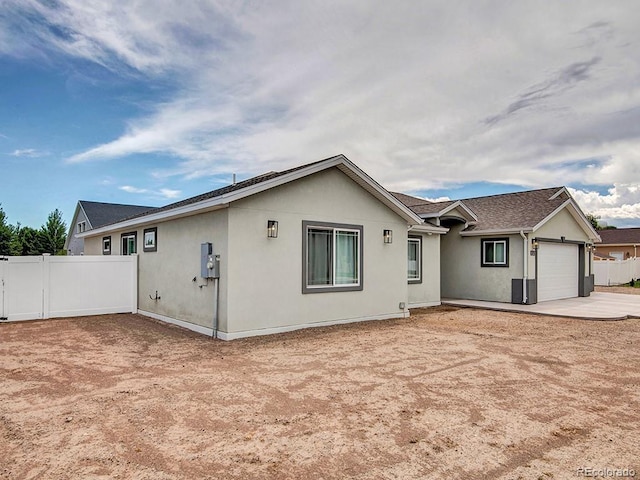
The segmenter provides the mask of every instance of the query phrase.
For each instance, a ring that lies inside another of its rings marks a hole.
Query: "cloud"
[[[65,56],[93,61],[123,77],[136,76],[151,82],[172,82],[176,93],[127,120],[122,134],[69,157],[71,163],[106,161],[141,154],[174,159],[149,170],[155,181],[234,173],[258,173],[344,153],[389,189],[401,191],[422,191],[473,182],[491,182],[535,188],[560,184],[606,186],[640,183],[640,85],[640,59],[634,50],[640,41],[640,3],[634,1],[606,2],[595,1],[546,3],[543,9],[535,0],[505,3],[491,0],[462,6],[441,1],[402,3],[375,0],[340,2],[232,2],[200,0],[185,8],[179,3],[139,0],[123,6],[99,0],[65,0],[43,3],[32,0],[7,0],[7,32],[29,32],[29,36],[1,34],[0,49],[6,55],[32,55],[35,48],[45,46],[50,58]]]
[[[17,157],[22,157],[35,158],[45,156],[49,154],[46,152],[39,151],[35,149],[30,148],[28,149],[16,149],[9,155]]]
[[[179,198],[182,192],[179,190],[170,189],[166,188],[162,188],[158,190],[153,190],[145,188],[140,188],[128,185],[118,187],[119,189],[128,193],[137,194],[147,194],[155,197],[167,199],[172,199]]]

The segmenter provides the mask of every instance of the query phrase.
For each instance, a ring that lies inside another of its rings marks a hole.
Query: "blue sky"
[[[0,201],[11,222],[39,227],[54,208],[60,208],[69,223],[78,199],[158,206],[229,184],[234,172],[240,179],[344,153],[385,187],[430,198],[460,198],[567,184],[583,209],[616,226],[640,226],[640,3],[634,0],[553,2],[524,1],[326,1],[320,2],[186,1],[138,0],[122,4],[100,0],[4,0],[0,16],[0,157],[3,166]]]

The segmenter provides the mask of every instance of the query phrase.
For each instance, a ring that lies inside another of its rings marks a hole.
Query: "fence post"
[[[138,313],[138,262],[139,262],[137,253],[131,256],[131,260],[132,290],[132,300],[131,311],[134,315]]]
[[[42,255],[42,296],[43,294],[42,303],[42,319],[48,319],[50,316],[50,254],[46,253]]]

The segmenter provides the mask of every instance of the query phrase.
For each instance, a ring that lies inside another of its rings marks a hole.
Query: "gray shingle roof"
[[[153,213],[158,213],[193,204],[218,197],[285,175],[341,156],[337,155],[328,158],[292,168],[279,172],[270,172],[263,174],[202,194],[147,211],[142,212],[138,212],[127,217],[120,218],[105,225],[141,217]]]
[[[602,240],[601,244],[640,244],[640,227],[635,227],[633,228],[627,228],[613,229],[601,230],[598,232]]]
[[[564,192],[552,199],[552,197],[564,187],[549,188],[520,192],[463,199],[460,201],[478,217],[478,221],[468,227],[465,231],[514,231],[531,229],[543,220],[567,200],[569,196]],[[394,193],[396,197],[415,212],[422,215],[439,212],[453,204],[456,201],[431,202],[407,195]]]
[[[110,224],[135,215],[148,212],[155,209],[155,207],[134,205],[120,204],[86,201],[79,201],[93,229]]]
[[[563,187],[553,187],[544,189],[464,199],[461,201],[479,217],[477,223],[468,227],[465,231],[520,230],[531,229],[543,220],[570,198],[565,192],[551,199]]]

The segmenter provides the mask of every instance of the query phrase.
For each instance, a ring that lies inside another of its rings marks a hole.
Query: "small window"
[[[624,252],[610,252],[609,255],[617,260],[624,260],[625,254],[624,256]]]
[[[122,246],[121,255],[131,255],[137,253],[137,232],[127,233],[123,234],[121,238]]]
[[[86,222],[82,221],[84,222],[79,222],[77,225],[77,231],[78,233],[82,233],[86,231]]]
[[[157,227],[146,229],[144,231],[144,235],[143,252],[153,252],[157,251]]]
[[[508,267],[508,247],[509,243],[507,238],[502,238],[498,239],[483,239],[481,243],[482,245],[482,266],[485,267],[497,266],[502,267]]]
[[[322,222],[305,222],[303,224],[303,293],[315,293],[329,291],[345,291],[362,290],[362,226],[335,224],[330,224]]]
[[[408,237],[408,283],[421,283],[422,279],[421,277],[422,265],[421,253],[422,251],[421,245],[422,237]]]
[[[102,242],[102,251],[103,255],[111,255],[111,236],[106,236],[108,237],[103,237]]]

